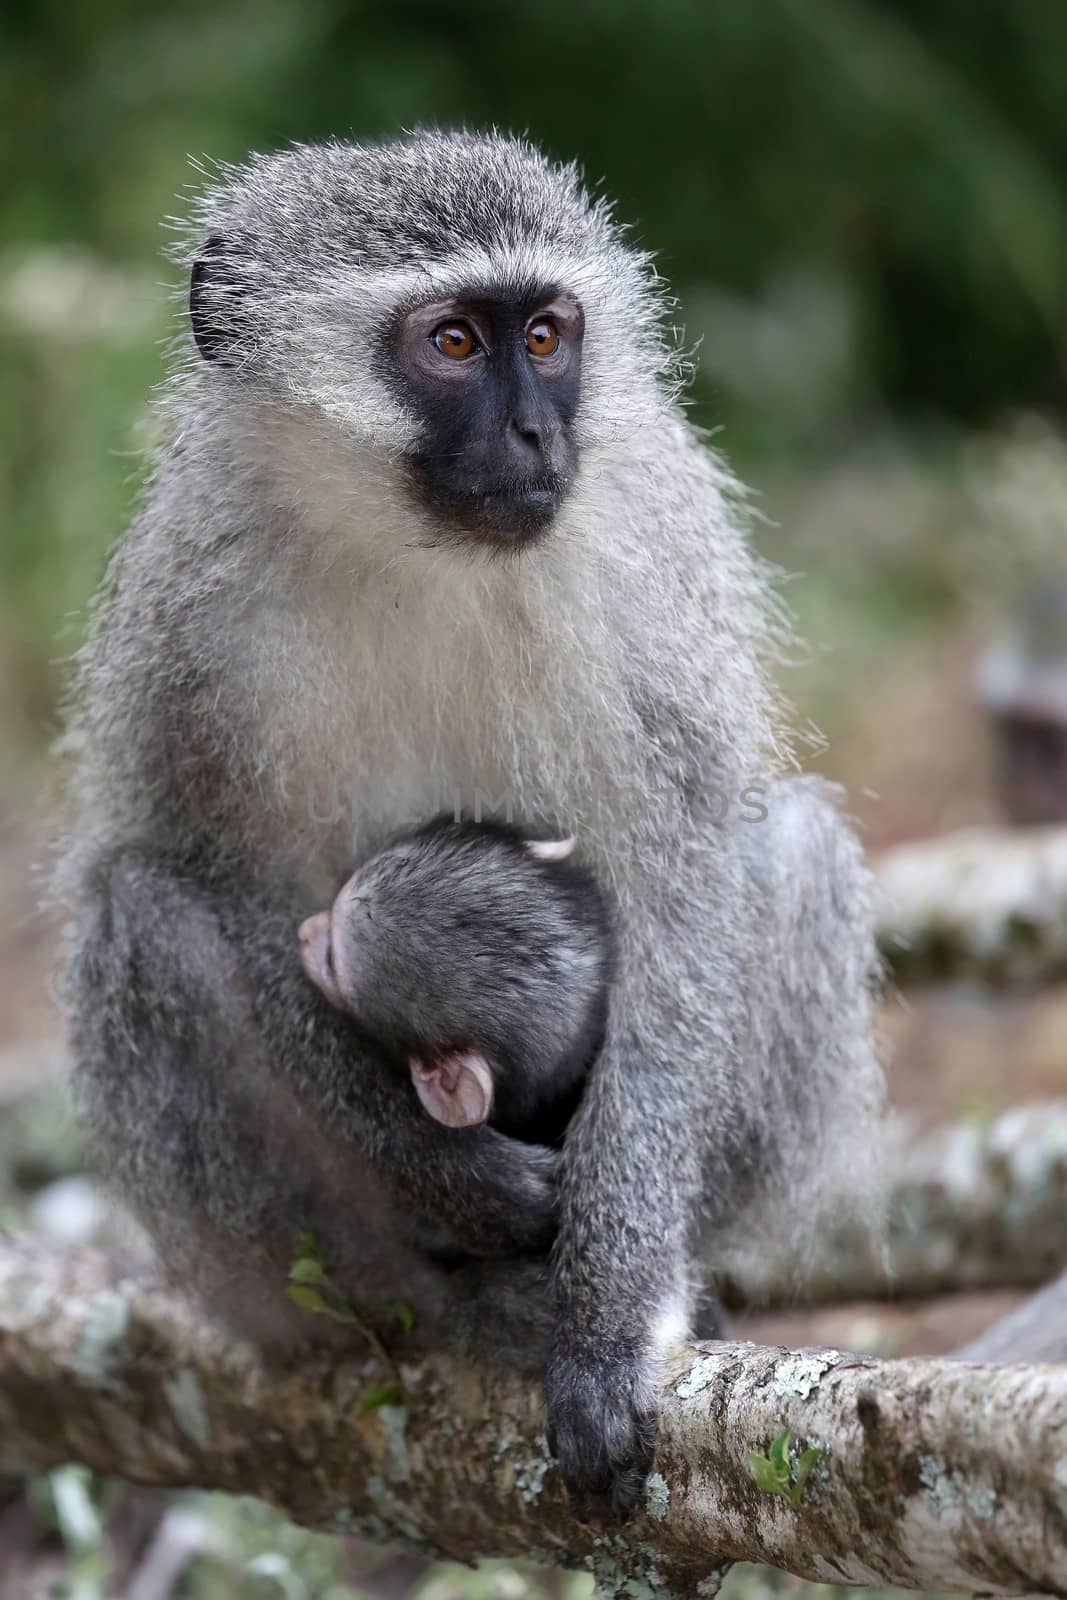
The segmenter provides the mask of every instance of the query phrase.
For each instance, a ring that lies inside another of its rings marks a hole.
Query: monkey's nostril
[[[538,421],[522,417],[514,417],[511,421],[510,428],[513,438],[517,440],[527,449],[534,453],[540,458],[545,454],[548,441],[545,428]]]

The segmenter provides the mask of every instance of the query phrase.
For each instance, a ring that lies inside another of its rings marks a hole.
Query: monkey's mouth
[[[505,534],[520,535],[543,531],[551,524],[562,504],[567,485],[560,477],[553,475],[495,486],[463,496],[463,504],[468,524],[472,529],[497,530]]]
[[[479,542],[501,549],[518,549],[536,542],[548,534],[569,489],[569,478],[557,473],[546,473],[533,477],[496,481],[459,494],[421,481],[420,487],[445,535],[474,536]]]

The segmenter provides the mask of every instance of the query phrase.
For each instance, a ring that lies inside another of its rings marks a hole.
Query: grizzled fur
[[[362,865],[341,894],[343,928],[334,930],[352,952],[356,992],[344,996],[361,1026],[400,1058],[473,1048],[485,1053],[493,1071],[492,1125],[515,1138],[556,1146],[578,1102],[585,1075],[603,1035],[613,952],[608,905],[589,869],[570,860],[536,859],[519,832],[499,825],[439,819],[389,845]]]
[[[798,1249],[835,1197],[869,1176],[881,1081],[866,1035],[872,956],[867,882],[856,843],[818,782],[776,777],[787,745],[764,663],[781,630],[764,574],[745,541],[737,486],[678,410],[660,283],[602,204],[590,202],[575,174],[511,139],[425,132],[385,146],[300,147],[226,170],[200,201],[188,250],[198,338],[171,387],[172,432],[142,510],[114,557],[85,657],[69,735],[75,815],[58,878],[72,911],[67,985],[80,1092],[108,1169],[155,1231],[165,1257],[223,1318],[276,1345],[310,1331],[284,1299],[285,1266],[299,1232],[314,1227],[335,1279],[365,1306],[403,1298],[416,1308],[415,1344],[470,1346],[485,1358],[544,1365],[550,1431],[565,1480],[587,1505],[631,1505],[650,1461],[659,1355],[689,1328],[701,1278],[768,1229]],[[559,1157],[485,1127],[443,1130],[397,1089],[379,1052],[308,984],[294,955],[294,931],[366,854],[456,798],[468,809],[497,797],[521,826],[579,837],[579,853],[613,894],[619,958],[604,1043]],[[585,313],[576,479],[548,538],[506,560],[441,539],[404,460],[418,433],[388,373],[389,328],[403,307],[471,286],[553,285],[575,297]],[[419,1255],[415,1232],[425,1218],[446,1221],[477,1262],[451,1275]],[[766,820],[743,822],[732,800],[762,783]]]

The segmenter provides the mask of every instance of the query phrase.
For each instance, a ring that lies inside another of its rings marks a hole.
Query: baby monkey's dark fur
[[[459,821],[444,817],[399,838],[360,866],[339,892],[330,911],[311,918],[301,931],[305,968],[331,1000],[396,1057],[431,1115],[456,1128],[484,1121],[513,1138],[558,1148],[580,1097],[587,1070],[604,1035],[613,946],[609,907],[592,871],[569,858],[574,841],[534,841],[499,823]]]

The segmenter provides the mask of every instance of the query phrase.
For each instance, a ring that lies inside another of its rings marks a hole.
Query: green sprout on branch
[[[360,1410],[365,1413],[383,1406],[405,1404],[405,1395],[396,1363],[367,1316],[357,1311],[340,1288],[330,1278],[322,1261],[317,1238],[313,1232],[305,1232],[300,1235],[288,1275],[287,1296],[297,1306],[311,1314],[325,1316],[337,1322],[356,1327],[390,1373],[391,1382],[374,1386],[364,1395]],[[388,1308],[388,1313],[399,1321],[406,1333],[414,1326],[414,1312],[408,1303],[398,1302]]]
[[[791,1428],[785,1427],[772,1443],[766,1456],[749,1450],[748,1458],[750,1470],[758,1488],[763,1492],[782,1496],[795,1508],[802,1503],[806,1483],[821,1452],[821,1446],[811,1446],[791,1461],[789,1454]]]

